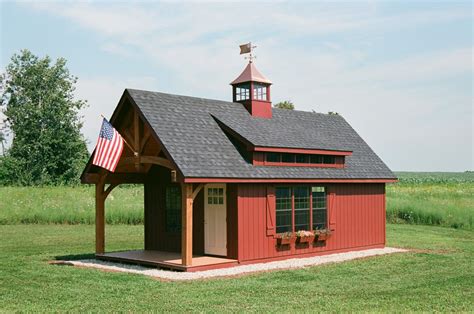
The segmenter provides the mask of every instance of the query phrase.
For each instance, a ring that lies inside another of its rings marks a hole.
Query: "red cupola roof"
[[[268,79],[262,74],[261,74],[253,63],[254,62],[250,61],[244,70],[235,80],[230,83],[232,85],[250,81],[268,84],[272,84],[272,82]]]

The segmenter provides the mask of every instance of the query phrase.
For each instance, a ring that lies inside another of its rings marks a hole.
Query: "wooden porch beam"
[[[95,199],[96,210],[95,215],[95,222],[96,250],[96,254],[103,254],[105,251],[105,201],[108,196],[113,189],[119,184],[117,183],[110,184],[105,190],[105,186],[107,178],[110,174],[109,174],[104,171],[102,171],[98,174],[99,178],[96,184]]]
[[[134,111],[134,147],[135,153],[134,151],[135,157],[135,168],[139,173],[141,166],[141,160],[140,139],[140,121],[137,110],[136,108]]]
[[[140,163],[145,164],[154,164],[159,165],[165,167],[169,169],[175,170],[175,168],[173,164],[167,159],[161,157],[153,156],[141,156],[140,159]],[[136,159],[134,158],[136,157],[123,157],[125,158],[121,158],[121,164],[134,164]]]
[[[112,190],[120,184],[116,183],[112,183],[114,184],[110,184],[104,192],[103,195],[104,201],[105,201]]]
[[[105,249],[105,201],[104,192],[105,180],[107,176],[107,173],[101,172],[100,176],[96,184],[95,199],[95,226],[96,248],[96,254],[100,254],[104,253]]]
[[[145,174],[133,173],[109,173],[105,179],[104,184],[123,184],[132,183],[136,184],[145,182],[146,176]],[[101,176],[97,173],[85,173],[81,179],[81,183],[90,184],[97,184],[100,180]]]
[[[148,129],[145,129],[144,136],[142,141],[140,145],[139,153],[142,153],[151,136],[150,131],[149,133]]]
[[[192,219],[193,215],[193,189],[192,184],[184,184],[183,182],[182,187],[182,232],[181,251],[182,265],[187,266],[192,266],[192,256],[193,250],[192,243],[193,223]]]
[[[194,200],[198,194],[202,189],[204,186],[204,184],[199,184],[194,190],[192,194],[192,198],[193,202]]]

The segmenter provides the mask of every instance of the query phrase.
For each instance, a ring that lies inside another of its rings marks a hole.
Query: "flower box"
[[[316,241],[321,242],[326,241],[331,235],[331,231],[328,229],[322,229],[324,230],[319,230],[315,231],[316,239]]]
[[[314,241],[315,236],[313,232],[309,231],[301,230],[302,231],[298,231],[296,234],[297,243],[303,244],[304,243],[310,243]]]
[[[288,245],[292,243],[294,243],[296,238],[294,234],[290,232],[285,232],[287,233],[278,234],[276,238],[277,238],[277,244],[280,246],[284,245]]]
[[[310,243],[314,241],[315,237],[314,235],[310,236],[302,236],[297,238],[297,242],[302,244],[305,243]]]

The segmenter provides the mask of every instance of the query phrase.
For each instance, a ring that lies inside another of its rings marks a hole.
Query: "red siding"
[[[329,226],[334,229],[332,237],[326,241],[326,245],[322,246],[305,245],[297,246],[292,245],[289,249],[281,249],[276,246],[276,240],[269,230],[267,223],[268,216],[267,209],[267,191],[268,185],[262,184],[238,184],[238,258],[241,262],[258,259],[275,258],[293,255],[322,253],[328,251],[340,251],[366,247],[383,246],[385,242],[385,184],[326,184],[328,196],[328,214]]]
[[[227,258],[238,259],[238,241],[237,237],[238,229],[237,203],[237,184],[227,184],[227,229]]]

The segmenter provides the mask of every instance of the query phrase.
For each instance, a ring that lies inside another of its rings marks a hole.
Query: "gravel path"
[[[344,253],[340,253],[304,258],[295,258],[286,260],[238,266],[220,269],[194,272],[178,272],[125,264],[102,261],[93,259],[66,261],[61,263],[82,267],[87,267],[111,271],[139,274],[167,280],[191,280],[216,277],[223,277],[241,275],[241,274],[258,272],[281,269],[291,269],[333,263],[342,262],[356,259],[402,252],[408,251],[404,249],[387,247],[380,249],[371,249]]]

